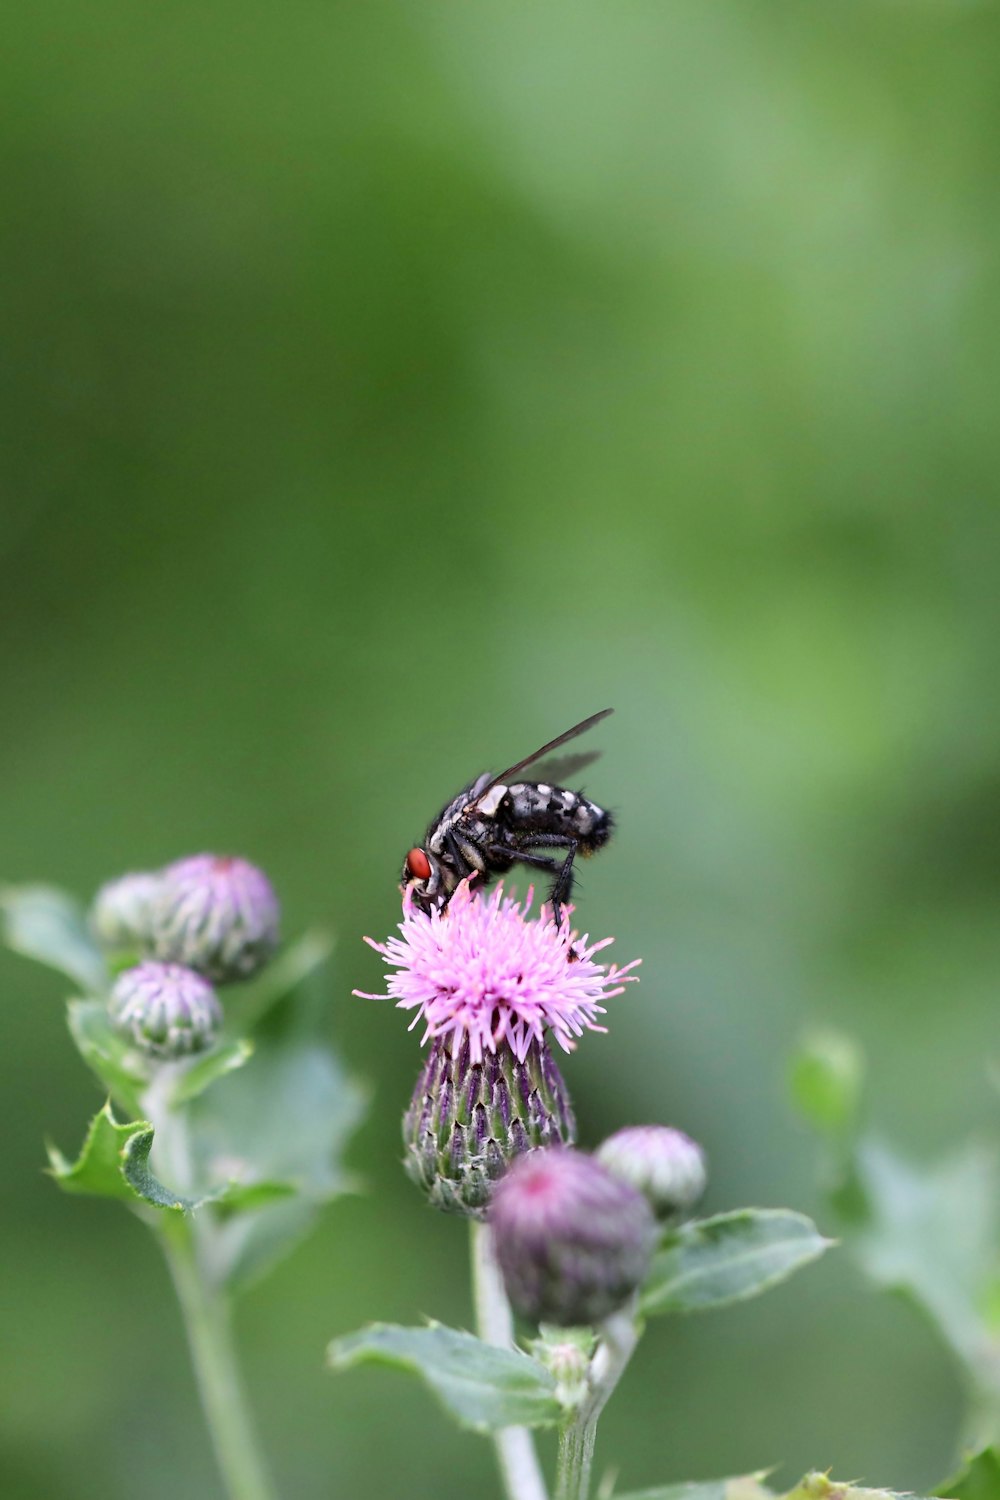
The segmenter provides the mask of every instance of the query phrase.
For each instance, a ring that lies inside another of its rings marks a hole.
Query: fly
[[[570,777],[598,757],[596,752],[568,756],[539,769],[549,780],[528,781],[512,779],[551,752],[584,733],[613,711],[607,708],[587,718],[498,775],[484,771],[458,793],[429,826],[423,845],[410,848],[404,863],[400,885],[423,911],[444,910],[460,881],[478,874],[484,883],[520,864],[546,871],[553,878],[549,898],[557,923],[572,894],[575,858],[591,856],[608,841],[614,824],[610,813],[579,792],[555,784],[557,779]]]

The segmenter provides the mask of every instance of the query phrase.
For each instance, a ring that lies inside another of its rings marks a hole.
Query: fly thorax
[[[508,792],[507,785],[498,783],[488,789],[476,804],[477,812],[486,818],[493,818],[501,802]]]

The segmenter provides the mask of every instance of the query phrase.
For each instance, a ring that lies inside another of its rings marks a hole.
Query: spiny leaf
[[[155,1135],[152,1127],[135,1131],[126,1142],[122,1152],[122,1173],[126,1181],[137,1197],[157,1207],[178,1211],[191,1211],[210,1199],[211,1195],[196,1199],[182,1197],[164,1186],[149,1169],[149,1157]]]
[[[642,1310],[647,1314],[692,1311],[721,1306],[759,1295],[823,1253],[833,1243],[822,1236],[808,1217],[787,1210],[746,1209],[688,1223],[666,1234],[642,1293]]]
[[[556,1424],[563,1415],[556,1397],[554,1376],[540,1364],[520,1351],[495,1347],[467,1334],[435,1323],[423,1329],[376,1324],[333,1342],[328,1348],[329,1367],[340,1371],[362,1363],[381,1363],[419,1374],[460,1424],[475,1431],[489,1431],[512,1425],[545,1426]]]
[[[784,1496],[782,1500],[920,1500],[907,1492],[902,1493],[887,1489],[862,1487],[851,1483],[835,1482],[827,1472],[814,1471],[807,1474]]]
[[[891,1490],[866,1488],[847,1483],[837,1483],[826,1473],[815,1471],[805,1475],[799,1483],[781,1497],[761,1483],[768,1471],[762,1471],[756,1474],[721,1480],[673,1484],[617,1496],[614,1500],[919,1500],[913,1495],[903,1495]],[[962,1500],[996,1500],[995,1495],[965,1496]]]
[[[53,1145],[48,1147],[51,1174],[66,1192],[117,1198],[124,1201],[141,1202],[176,1211],[190,1210],[199,1205],[194,1200],[186,1199],[166,1188],[151,1172],[148,1161],[153,1139],[153,1128],[147,1120],[119,1122],[114,1119],[109,1100],[92,1121],[79,1156],[72,1164]]]

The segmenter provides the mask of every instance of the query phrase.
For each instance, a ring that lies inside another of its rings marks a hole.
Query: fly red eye
[[[406,859],[406,865],[409,872],[415,879],[426,880],[431,876],[431,866],[426,854],[421,848],[415,847],[408,852]]]

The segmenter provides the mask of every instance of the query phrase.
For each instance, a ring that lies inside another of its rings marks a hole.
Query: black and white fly
[[[402,872],[401,889],[410,891],[415,904],[427,912],[444,909],[461,880],[478,873],[485,882],[508,871],[517,863],[544,870],[554,877],[549,897],[557,922],[572,893],[574,859],[591,855],[606,843],[614,827],[610,813],[580,793],[554,783],[570,777],[597,758],[598,752],[570,755],[537,768],[547,779],[536,781],[513,781],[516,775],[588,730],[613,711],[607,708],[582,721],[498,775],[484,771],[458,793],[429,826],[423,845],[409,849]]]

